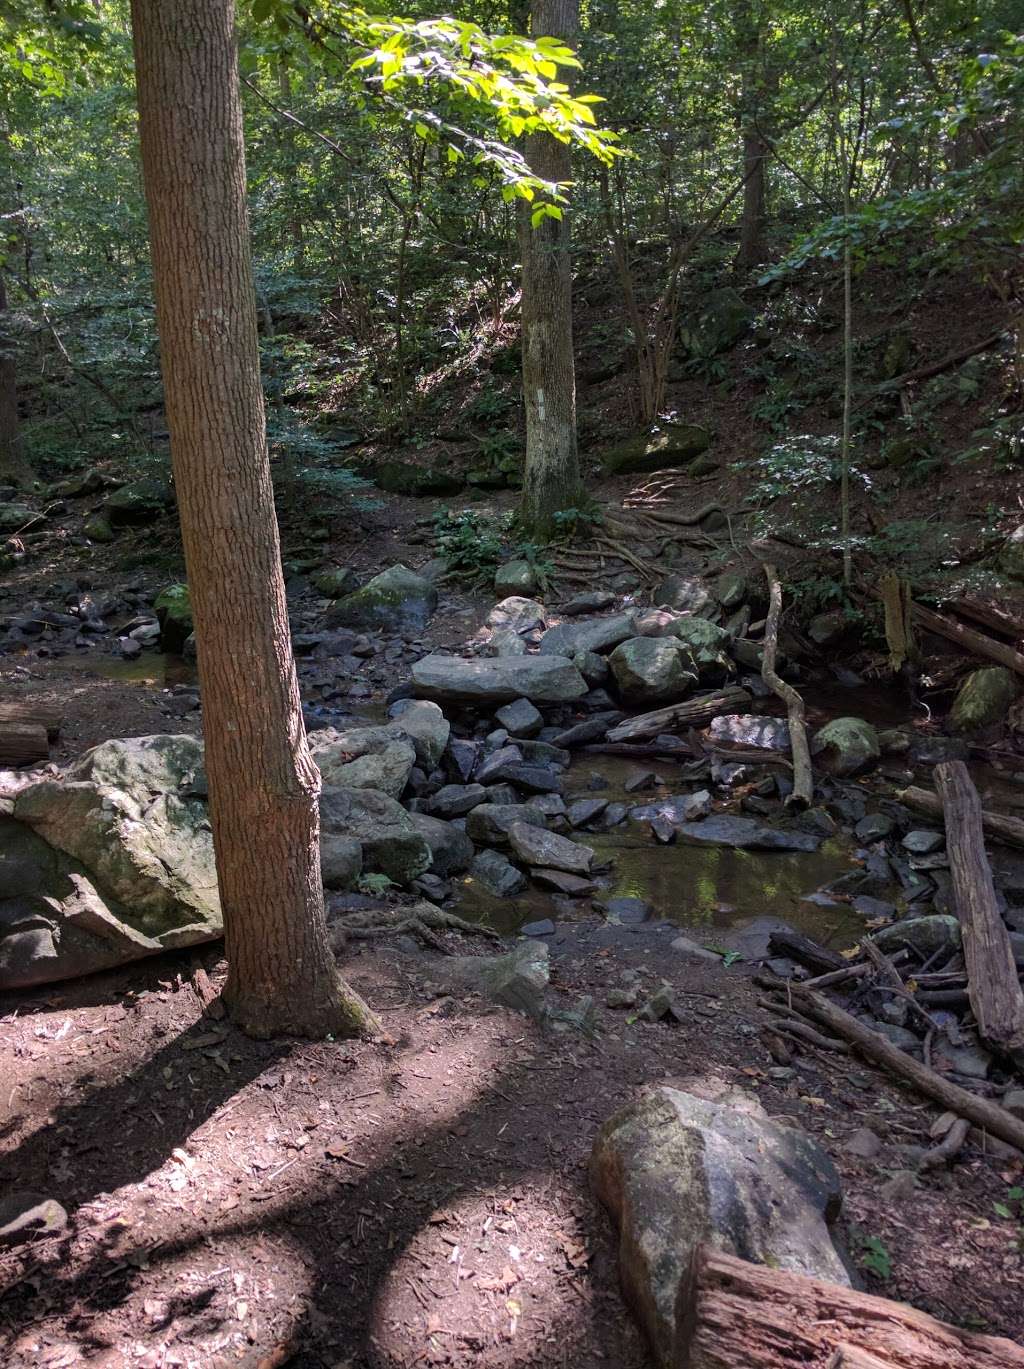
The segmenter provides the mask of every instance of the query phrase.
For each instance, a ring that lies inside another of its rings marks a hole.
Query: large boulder
[[[696,822],[685,822],[675,827],[679,835],[686,843],[740,849],[773,850],[810,853],[819,850],[823,837],[812,833],[768,827],[751,818],[727,814],[717,814]]]
[[[602,458],[606,473],[648,473],[685,464],[708,449],[711,439],[709,431],[697,425],[681,423],[666,423],[656,430],[625,439],[604,450]]]
[[[702,617],[687,615],[676,619],[672,626],[671,635],[685,645],[701,678],[720,678],[732,670],[732,664],[728,652],[731,641],[729,633]]]
[[[657,606],[670,608],[704,617],[717,611],[717,606],[713,595],[701,578],[679,574],[674,574],[667,577],[658,588],[653,597],[653,603]]]
[[[414,497],[458,494],[463,488],[465,482],[461,474],[449,465],[434,467],[421,466],[399,460],[389,460],[372,467],[367,467],[365,473],[378,487],[386,492]]]
[[[431,852],[431,872],[442,879],[467,869],[475,853],[474,844],[465,832],[451,822],[419,813],[410,813],[409,817],[413,827],[425,840]]]
[[[173,496],[169,482],[158,478],[146,478],[124,485],[107,496],[104,507],[109,523],[114,526],[141,525],[151,523],[164,514],[173,505]]]
[[[817,1142],[798,1129],[770,1119],[755,1099],[737,1091],[713,1102],[665,1085],[656,1087],[611,1117],[598,1132],[590,1163],[591,1184],[618,1226],[620,1278],[626,1295],[652,1346],[656,1363],[666,1369],[680,1365],[680,1334],[687,1307],[677,1305],[677,1295],[700,1245],[705,1244],[745,1260],[849,1286],[850,1278],[829,1233],[841,1209],[840,1181],[831,1160]]]
[[[530,595],[537,590],[539,582],[537,570],[533,563],[524,559],[513,559],[498,566],[495,573],[494,584],[495,592],[504,596]]]
[[[834,719],[819,730],[813,739],[812,750],[821,765],[832,774],[839,777],[852,776],[871,768],[880,759],[880,748],[876,729],[869,723],[857,717],[849,716]]]
[[[451,731],[450,724],[437,704],[425,700],[403,699],[395,702],[389,709],[389,715],[400,733],[408,736],[414,747],[418,763],[429,772],[437,767],[448,743]]]
[[[578,875],[589,875],[595,854],[592,848],[577,843],[567,838],[525,822],[518,822],[511,825],[508,832],[509,843],[516,857],[529,866],[536,868],[555,869]]]
[[[358,789],[373,789],[398,800],[404,791],[417,758],[412,741],[393,725],[355,727],[342,730],[328,728],[310,734],[310,749],[321,773],[325,786]]]
[[[373,790],[324,787],[320,799],[321,830],[325,837],[340,836],[359,841],[362,853],[362,869],[367,872],[384,874],[397,884],[407,885],[430,868],[432,857],[430,845],[414,825],[409,814],[390,796]]]
[[[634,637],[620,644],[611,654],[609,662],[617,690],[626,704],[644,707],[675,702],[683,698],[697,682],[697,674],[689,654],[679,641],[663,638]]]
[[[540,1020],[546,1015],[545,994],[550,978],[547,945],[539,942],[523,942],[505,954],[494,956],[455,956],[442,958],[433,964],[433,973],[472,992]]]
[[[324,625],[329,628],[344,627],[392,632],[418,632],[425,626],[437,606],[438,594],[434,585],[404,565],[398,564],[374,577],[359,589],[335,602],[324,616]]]
[[[540,654],[572,657],[580,652],[592,652],[597,653],[610,650],[634,635],[634,615],[629,612],[585,621],[564,622],[548,629],[541,639],[539,648]]]
[[[465,659],[457,656],[433,654],[415,663],[412,668],[412,679],[417,695],[444,704],[503,704],[523,697],[534,703],[570,702],[583,696],[588,690],[587,682],[569,659],[552,655]]]
[[[543,604],[531,598],[512,595],[495,604],[488,614],[486,625],[492,632],[511,633],[522,635],[546,627],[547,615]]]
[[[13,987],[76,977],[160,951],[214,939],[223,931],[205,794],[202,743],[187,736],[157,736],[107,742],[85,753],[63,775],[22,786],[12,798],[13,818],[0,819],[0,980]]]
[[[473,807],[466,817],[466,832],[472,840],[482,845],[507,845],[512,826],[524,824],[547,828],[546,816],[533,804],[500,804],[488,802]]]
[[[950,712],[949,725],[956,732],[968,733],[995,726],[1003,722],[1016,696],[1016,684],[1013,674],[1005,667],[994,666],[978,669],[968,675],[961,686]]]
[[[724,287],[708,292],[695,311],[688,313],[680,329],[680,340],[692,357],[705,358],[730,349],[749,331],[754,318],[754,311],[734,287]]]
[[[0,502],[0,533],[4,534],[21,532],[29,529],[43,521],[42,516],[36,511],[21,503],[13,502]]]

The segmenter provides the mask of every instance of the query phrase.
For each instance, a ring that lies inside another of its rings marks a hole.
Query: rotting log
[[[1024,1348],[1007,1339],[969,1332],[940,1321],[908,1305],[788,1271],[749,1263],[705,1245],[699,1247],[679,1290],[677,1305],[678,1331],[674,1369],[854,1369],[983,1369],[1024,1369]]]
[[[911,618],[928,631],[951,641],[967,653],[989,659],[1019,674],[1024,675],[1024,655],[1006,643],[995,640],[985,634],[915,603],[911,604]]]
[[[769,934],[769,948],[776,955],[789,958],[796,961],[815,974],[824,974],[844,968],[846,963],[839,954],[788,928],[778,928]]]
[[[798,691],[778,674],[776,668],[779,629],[782,607],[782,590],[778,573],[774,565],[765,562],[764,569],[769,588],[770,604],[766,623],[762,659],[762,680],[787,707],[787,711],[793,770],[793,787],[785,802],[787,807],[802,809],[809,807],[813,800],[813,773],[805,720],[804,702]]]
[[[1002,920],[984,842],[981,801],[964,762],[951,760],[935,767],[935,782],[942,800],[955,909],[961,927],[964,957],[967,970],[969,999],[982,1039],[993,1049],[1024,1062],[1024,999],[1007,930]]]
[[[608,731],[606,740],[611,743],[645,740],[678,727],[688,727],[706,724],[718,716],[749,705],[753,697],[744,689],[738,686],[728,686],[722,690],[688,699],[623,721]]]
[[[950,601],[947,607],[961,617],[1017,640],[1024,640],[1024,620],[1002,606],[964,598]]]
[[[20,722],[0,722],[0,765],[19,767],[47,761],[49,757],[49,745],[46,727],[39,724]]]
[[[63,720],[63,712],[59,705],[29,700],[0,701],[0,727],[11,722],[41,726],[46,729],[48,739],[52,742],[58,740]]]
[[[1024,1153],[1024,1122],[1003,1108],[957,1085],[895,1046],[885,1038],[820,994],[794,983],[786,986],[795,1007],[856,1047],[865,1056],[913,1086],[923,1094],[942,1104],[943,1108],[971,1121],[980,1128]]]
[[[1007,815],[997,814],[982,809],[981,818],[984,833],[992,839],[1020,849],[1024,849],[1024,820]],[[944,822],[944,812],[942,800],[938,795],[916,786],[910,786],[897,792],[897,800],[927,816]]]

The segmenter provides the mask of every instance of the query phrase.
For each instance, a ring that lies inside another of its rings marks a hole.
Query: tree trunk
[[[7,329],[7,298],[2,266],[0,261],[0,482],[24,485],[31,484],[32,474],[21,452],[16,381],[16,361],[13,341]]]
[[[942,1322],[908,1305],[787,1271],[748,1263],[705,1245],[699,1251],[680,1290],[677,1315],[682,1323],[676,1362],[681,1369],[885,1369],[1024,1369],[1024,1349],[1007,1339],[969,1332]]]
[[[991,870],[985,848],[980,800],[965,764],[959,760],[939,764],[935,770],[935,782],[943,803],[947,844],[956,913],[961,925],[970,1001],[981,1038],[994,1049],[1024,1063],[1024,993],[1019,982],[1010,939],[999,910]]]
[[[532,205],[522,202],[519,211],[519,234],[522,264],[522,341],[524,398],[526,422],[526,451],[521,516],[528,533],[544,540],[556,530],[554,514],[560,510],[581,505],[582,489],[577,446],[572,316],[571,242],[568,212],[563,205],[563,219],[546,218],[534,229],[531,224]],[[580,0],[531,0],[531,36],[552,36],[572,40],[578,28]],[[527,139],[527,158],[534,173],[550,181],[567,182],[571,175],[569,148],[549,135],[540,133]]]
[[[763,237],[766,214],[766,161],[770,149],[759,125],[764,116],[765,76],[763,65],[763,19],[752,0],[741,0],[735,11],[736,36],[741,60],[742,80],[740,119],[744,180],[740,240],[735,263],[738,270],[747,270],[757,265],[763,257]]]
[[[726,686],[721,690],[658,709],[626,720],[609,730],[606,739],[609,743],[633,742],[687,727],[703,726],[722,714],[733,712],[751,703],[753,697],[740,686]]]
[[[21,721],[8,721],[0,720],[0,765],[15,766],[31,765],[47,761],[49,757],[49,748],[46,728],[40,724]]]
[[[255,297],[249,249],[245,163],[232,0],[131,0],[144,180],[149,213],[158,325],[173,468],[196,628],[212,825],[229,965],[225,997],[238,1023],[253,1035],[351,1033],[377,1025],[361,1000],[339,979],[328,944],[319,863],[319,774],[307,747],[290,639],[259,374]]]

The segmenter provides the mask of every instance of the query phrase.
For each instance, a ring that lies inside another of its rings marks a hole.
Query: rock
[[[412,680],[418,696],[444,703],[499,704],[525,698],[535,703],[571,702],[587,693],[587,683],[569,659],[554,655],[466,659],[454,656],[435,654],[423,658],[412,666]]]
[[[545,1017],[545,994],[550,976],[547,945],[540,941],[525,941],[506,954],[495,956],[455,956],[442,958],[432,966],[433,973],[503,1005],[537,1019]]]
[[[831,721],[818,731],[814,738],[812,749],[820,764],[832,774],[841,777],[855,775],[872,767],[881,756],[876,729],[869,723],[857,717],[841,717]]]
[[[713,597],[701,579],[682,575],[671,575],[663,581],[653,596],[654,605],[687,612],[698,616],[714,609]]]
[[[528,596],[536,591],[539,583],[536,568],[529,560],[517,559],[500,564],[495,572],[494,583],[495,592],[505,597],[517,595]]]
[[[392,724],[378,727],[356,727],[343,730],[328,728],[311,733],[309,739],[310,750],[321,772],[325,787],[377,790],[396,800],[403,794],[417,759],[411,740]]]
[[[659,821],[667,822],[677,827],[683,824],[696,822],[708,816],[711,810],[711,796],[708,790],[703,789],[690,794],[684,794],[667,797],[630,810],[630,816],[633,820],[652,823]]]
[[[188,584],[178,583],[165,588],[154,600],[153,606],[160,628],[160,641],[163,651],[181,655],[185,642],[194,630],[193,614]]]
[[[894,829],[894,822],[887,814],[875,813],[867,815],[858,821],[854,829],[854,834],[857,840],[866,843],[870,843],[882,840],[889,836]]]
[[[425,467],[398,460],[390,460],[375,464],[365,473],[378,487],[386,492],[414,497],[457,494],[463,489],[464,481],[461,474],[447,465],[440,467]]]
[[[678,1289],[688,1276],[697,1247],[704,1242],[746,1260],[849,1286],[850,1280],[829,1232],[841,1209],[841,1190],[835,1167],[818,1143],[797,1129],[771,1120],[755,1100],[736,1091],[713,1103],[665,1085],[652,1088],[607,1121],[597,1135],[590,1162],[591,1183],[619,1228],[619,1271],[623,1289],[652,1346],[656,1363],[666,1369],[682,1364],[681,1320],[690,1310],[677,1302]]]
[[[560,606],[559,613],[564,617],[600,612],[614,605],[617,597],[611,592],[599,590],[595,590],[574,595]]]
[[[333,567],[316,572],[311,578],[311,582],[317,593],[326,598],[334,600],[347,596],[358,589],[359,583],[357,574],[350,567]]]
[[[7,534],[30,530],[44,521],[43,516],[38,512],[21,503],[9,502],[0,502],[0,534]]]
[[[847,1140],[844,1145],[844,1150],[855,1157],[867,1160],[875,1158],[881,1151],[882,1143],[878,1135],[868,1128],[862,1127],[855,1131]]]
[[[634,897],[616,897],[608,900],[602,905],[607,922],[623,925],[639,925],[651,919],[654,913],[653,906],[646,900]]]
[[[554,935],[556,930],[554,922],[550,919],[542,919],[524,924],[519,928],[521,935],[528,937],[541,937]]]
[[[811,618],[807,626],[807,635],[818,647],[829,647],[840,641],[848,629],[849,623],[845,612],[841,609],[832,609],[818,614]]]
[[[684,822],[675,826],[680,837],[693,844],[720,846],[738,849],[775,850],[801,852],[814,852],[820,847],[822,838],[812,833],[781,830],[764,826],[750,818],[721,814],[708,817],[703,822]]]
[[[431,849],[424,837],[413,825],[412,818],[392,797],[374,790],[325,787],[321,793],[320,808],[322,836],[340,836],[354,839],[360,843],[364,871],[383,874],[399,885],[407,885],[430,868],[432,857]]]
[[[606,474],[629,473],[648,473],[685,464],[704,452],[712,440],[708,430],[697,425],[666,422],[657,429],[625,439],[604,449],[601,455]]]
[[[1024,1089],[1015,1088],[1007,1091],[1003,1096],[1002,1105],[1009,1113],[1020,1120],[1024,1121]]]
[[[398,734],[408,737],[414,748],[417,760],[429,773],[439,765],[449,743],[451,731],[450,724],[439,707],[430,701],[409,698],[396,701],[389,709],[389,715],[393,720],[392,725]]]
[[[543,887],[551,889],[555,892],[570,897],[587,897],[594,893],[597,887],[594,881],[560,870],[540,868],[531,868],[530,875],[532,879]]]
[[[61,1204],[40,1194],[29,1192],[15,1192],[0,1197],[0,1248],[12,1247],[40,1235],[50,1235],[64,1230],[68,1222],[68,1214]]]
[[[632,1008],[637,1005],[639,997],[639,989],[635,984],[629,987],[609,990],[605,998],[605,1005],[611,1009],[619,1009]]]
[[[749,670],[758,672],[758,686],[762,683],[759,679],[763,661],[763,645],[744,637],[738,637],[731,643],[731,654],[738,663]]]
[[[497,897],[509,897],[521,893],[527,886],[526,876],[512,864],[504,854],[493,850],[483,850],[476,855],[469,866],[469,875],[489,893]]]
[[[609,803],[604,799],[597,799],[579,798],[568,805],[567,816],[570,826],[574,828],[583,826],[599,817]]]
[[[920,1040],[914,1033],[903,1027],[883,1020],[876,1019],[869,1024],[874,1030],[900,1049],[909,1054],[913,1054],[921,1048]]]
[[[734,610],[744,603],[748,596],[748,587],[746,575],[739,571],[724,571],[716,580],[714,586],[714,593],[722,607],[727,610]]]
[[[961,929],[957,918],[950,915],[933,914],[920,917],[905,919],[874,934],[874,939],[880,950],[890,952],[909,945],[921,958],[926,960],[944,951],[950,954],[959,949],[961,942]]]
[[[916,829],[907,833],[902,839],[901,844],[905,850],[914,855],[928,855],[945,847],[945,836],[943,832]]]
[[[83,533],[91,541],[103,544],[114,541],[117,534],[106,513],[98,512],[86,519],[83,525]]]
[[[684,644],[701,678],[720,678],[733,669],[729,658],[728,651],[731,641],[729,634],[704,618],[696,616],[684,616],[676,619],[673,625],[671,635]]]
[[[521,698],[495,711],[495,718],[512,738],[533,738],[543,725],[543,717],[528,699]]]
[[[528,804],[499,804],[488,802],[475,807],[468,814],[466,820],[466,832],[473,841],[482,845],[507,845],[511,828],[518,824],[530,824],[545,830],[547,825],[545,815],[537,808]]]
[[[325,833],[321,835],[320,851],[321,873],[324,886],[328,890],[345,891],[354,888],[362,872],[362,846],[358,840],[341,835]]]
[[[681,935],[674,938],[669,944],[669,948],[677,954],[696,959],[713,962],[721,964],[721,957],[688,937]]]
[[[1024,581],[1024,523],[1016,528],[1004,544],[998,556],[998,569],[1009,578],[1019,581]]]
[[[362,587],[336,601],[328,610],[323,619],[324,626],[330,629],[341,627],[366,630],[380,630],[393,633],[417,632],[423,629],[437,606],[438,594],[435,586],[405,566],[397,564],[375,576]]]
[[[949,716],[949,725],[954,732],[969,733],[1002,724],[1016,696],[1016,683],[1012,672],[1004,667],[995,666],[975,670],[966,677],[958,692]]]
[[[422,813],[410,813],[409,818],[414,830],[423,837],[430,849],[431,855],[430,872],[443,879],[467,869],[474,857],[474,844],[467,834],[452,823]]]
[[[555,869],[582,876],[589,875],[595,854],[592,849],[539,827],[516,821],[509,828],[507,837],[514,854],[528,865]]]
[[[758,749],[789,754],[791,746],[789,728],[785,719],[747,714],[720,715],[712,720],[709,729],[710,738],[717,746]]]
[[[937,1050],[948,1061],[949,1067],[956,1073],[969,1078],[984,1079],[988,1077],[992,1063],[992,1055],[975,1042],[969,1042],[955,1047],[943,1041]]]
[[[594,687],[604,686],[608,682],[610,674],[608,663],[605,657],[592,651],[580,651],[573,654],[572,659],[574,664],[583,676],[589,686]]]
[[[734,347],[746,334],[753,324],[755,313],[735,288],[725,286],[709,292],[693,311],[688,313],[679,331],[680,340],[692,357],[708,358]]]
[[[483,785],[476,783],[465,785],[446,785],[426,800],[426,809],[434,816],[448,820],[463,816],[487,800],[487,790]]]
[[[697,682],[697,674],[689,654],[682,645],[670,639],[634,637],[620,644],[612,653],[609,663],[618,692],[628,705],[643,707],[673,702],[683,698]]]
[[[592,652],[597,653],[610,650],[633,635],[634,616],[629,612],[607,617],[559,624],[547,630],[541,639],[539,647],[540,654],[571,657],[580,652]]]
[[[114,527],[149,524],[165,514],[174,502],[171,488],[168,482],[154,477],[131,482],[107,495],[104,508],[109,523]]]
[[[546,612],[543,605],[535,600],[519,596],[511,596],[496,604],[491,610],[486,621],[492,632],[508,632],[520,635],[543,629],[547,622]]]

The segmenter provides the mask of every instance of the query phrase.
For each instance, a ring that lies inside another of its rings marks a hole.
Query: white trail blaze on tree
[[[366,1007],[338,976],[327,940],[319,857],[319,775],[306,741],[291,645],[266,437],[246,203],[246,178],[232,0],[131,0],[142,154],[172,462],[196,629],[212,825],[229,965],[226,999],[237,1022],[252,1034],[354,1032],[377,1026]]]

